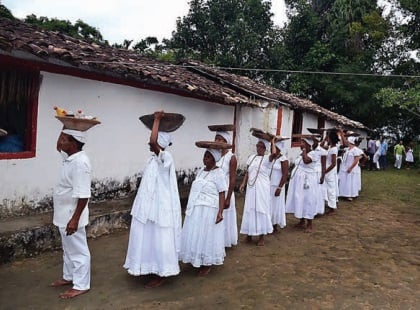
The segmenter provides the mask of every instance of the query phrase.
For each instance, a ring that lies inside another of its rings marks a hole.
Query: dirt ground
[[[170,279],[163,287],[155,289],[142,288],[148,277],[130,277],[123,268],[128,239],[128,230],[89,241],[92,257],[92,287],[89,293],[70,300],[60,300],[57,295],[65,289],[47,287],[50,282],[61,276],[61,252],[46,253],[31,259],[26,259],[0,266],[0,309],[192,309],[214,309],[218,308],[239,309],[419,309],[420,295],[420,240],[419,229],[420,219],[417,212],[403,212],[379,201],[375,203],[363,196],[352,202],[340,202],[338,214],[333,216],[324,216],[314,220],[314,232],[308,234],[292,226],[298,221],[288,214],[288,226],[280,232],[267,237],[265,248],[241,242],[236,247],[229,249],[223,266],[215,267],[207,277],[197,277],[197,271],[189,265],[181,265],[181,275]],[[237,196],[239,219],[242,212],[243,196]],[[420,184],[416,184],[417,196]]]

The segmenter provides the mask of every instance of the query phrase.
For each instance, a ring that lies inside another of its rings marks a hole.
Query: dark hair
[[[334,131],[330,131],[328,134],[328,137],[333,145],[335,145],[339,142],[339,138],[337,134],[338,133]]]

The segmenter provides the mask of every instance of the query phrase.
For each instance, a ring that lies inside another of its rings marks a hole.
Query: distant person
[[[360,187],[360,168],[358,165],[361,154],[361,150],[357,148],[356,143],[357,137],[349,136],[344,144],[348,146],[343,156],[343,160],[340,166],[340,169],[338,174],[339,182],[339,197],[342,197],[349,201],[351,201],[359,195]]]
[[[386,170],[387,163],[387,159],[388,145],[387,140],[384,138],[381,139],[380,149],[381,151],[379,161],[380,167],[384,170]]]
[[[180,273],[178,258],[180,249],[181,227],[181,209],[174,161],[172,155],[166,150],[171,143],[171,134],[158,131],[161,120],[166,114],[162,111],[156,111],[154,115],[154,120],[149,142],[150,150],[152,154],[145,169],[131,212],[132,218],[130,230],[128,248],[124,267],[131,275],[136,276],[152,274],[153,278],[146,284],[144,288],[155,288],[161,286],[169,276],[174,276]]]
[[[413,166],[414,162],[414,155],[413,157],[414,145],[411,141],[407,149],[406,154],[406,159],[405,157],[406,163],[406,168],[409,169]]]
[[[326,195],[327,207],[326,214],[332,214],[336,211],[337,207],[338,191],[338,184],[337,163],[338,149],[337,145],[339,141],[339,137],[335,131],[328,131],[327,134],[328,150],[326,164],[325,184],[326,190]]]
[[[59,287],[68,285],[72,285],[72,288],[59,295],[61,299],[69,299],[80,295],[86,293],[90,290],[91,266],[91,258],[88,246],[85,227],[89,221],[88,201],[91,196],[91,165],[88,157],[82,149],[86,141],[86,137],[85,132],[75,130],[63,129],[59,137],[57,143],[57,149],[63,158],[59,181],[54,190],[53,203],[54,211],[53,222],[59,229],[62,243],[63,255],[63,274],[62,278],[50,284],[54,287]]]
[[[395,160],[394,167],[398,169],[400,169],[402,164],[403,155],[405,154],[405,148],[403,144],[403,141],[401,141],[396,145],[394,147],[394,154]]]
[[[375,143],[375,150],[376,150],[374,154],[373,161],[376,170],[380,170],[381,168],[380,163],[381,149],[381,142],[380,140],[376,140]]]
[[[375,166],[373,161],[374,157],[374,155],[376,152],[376,141],[370,137],[367,137],[368,141],[367,142],[367,153],[369,157],[369,163],[368,170],[374,170],[374,166]]]

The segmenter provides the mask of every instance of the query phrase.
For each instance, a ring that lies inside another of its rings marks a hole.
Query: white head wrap
[[[258,139],[258,142],[256,143],[261,142],[264,144],[264,145],[266,149],[269,149],[270,145],[270,142],[266,140],[262,139]]]
[[[220,135],[222,137],[226,140],[226,143],[230,144],[232,143],[231,138],[231,136],[229,132],[225,131],[218,131],[217,130],[216,135]]]
[[[68,129],[63,129],[62,132],[71,136],[78,141],[82,143],[86,143],[86,136],[87,138],[86,132],[76,130]]]
[[[208,148],[205,150],[208,151],[213,157],[216,163],[217,162],[221,159],[221,150]]]
[[[309,138],[302,138],[302,140],[303,140],[311,146],[315,143],[314,142],[313,139]]]
[[[163,132],[159,131],[158,134],[157,142],[161,148],[165,149],[166,148],[170,145],[171,145],[172,139],[171,135],[169,133],[165,132]]]
[[[285,144],[284,140],[280,141],[275,142],[276,147],[282,152],[284,152],[285,148]]]
[[[351,136],[347,138],[348,142],[351,144],[355,145],[356,141],[356,137],[352,136]]]

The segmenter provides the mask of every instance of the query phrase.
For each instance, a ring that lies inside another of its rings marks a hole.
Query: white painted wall
[[[52,190],[57,180],[61,159],[56,149],[56,143],[62,124],[55,117],[54,105],[73,111],[81,109],[86,113],[95,116],[103,123],[88,130],[88,141],[84,148],[91,160],[94,180],[112,180],[122,183],[126,178],[142,172],[150,155],[148,143],[150,132],[139,120],[139,116],[161,110],[183,114],[187,118],[182,127],[173,133],[173,145],[169,148],[175,159],[177,172],[202,166],[203,149],[196,148],[194,141],[213,139],[213,134],[207,128],[208,124],[233,123],[234,117],[234,107],[211,103],[184,97],[120,85],[43,72],[43,79],[39,94],[36,157],[29,159],[0,160],[0,210],[17,208],[24,202],[31,204],[52,195]]]

